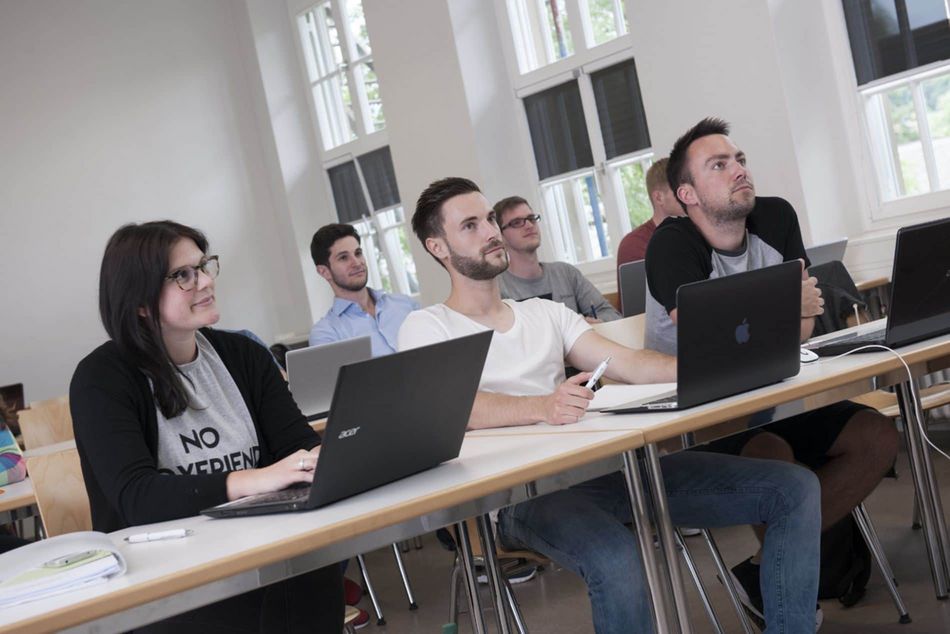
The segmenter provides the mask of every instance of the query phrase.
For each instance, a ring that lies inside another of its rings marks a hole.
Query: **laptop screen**
[[[891,304],[888,320],[887,344],[893,346],[906,344],[950,332],[950,245],[950,218],[908,227],[899,230],[893,271]]]

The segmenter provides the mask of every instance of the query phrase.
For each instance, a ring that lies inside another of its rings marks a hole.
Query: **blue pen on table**
[[[585,386],[588,389],[592,389],[604,374],[612,357],[608,356],[597,367],[588,381]]]

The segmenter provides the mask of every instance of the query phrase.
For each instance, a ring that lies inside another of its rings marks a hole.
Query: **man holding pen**
[[[508,252],[509,267],[499,278],[502,297],[514,299],[519,301],[535,297],[540,297],[562,303],[573,311],[582,315],[590,324],[621,319],[621,315],[577,268],[566,262],[540,263],[537,252],[541,244],[540,215],[533,211],[525,199],[518,196],[511,196],[496,203],[494,209],[503,242]]]
[[[598,336],[581,317],[558,302],[535,298],[524,301],[502,300],[498,277],[509,266],[495,212],[475,184],[464,178],[447,178],[433,183],[420,195],[412,221],[414,231],[428,252],[447,270],[453,287],[446,301],[409,314],[399,333],[399,349],[408,349],[490,329],[494,334],[469,422],[469,429],[546,423],[552,425],[574,424],[583,416],[594,393],[585,386],[597,366],[610,356],[605,376],[627,383],[669,382],[675,379],[675,358],[660,353],[626,348]],[[679,452],[660,460],[674,524],[710,527],[750,523],[767,525],[762,583],[767,621],[776,631],[799,632],[813,631],[818,575],[819,490],[815,476],[797,465],[701,452]],[[588,589],[596,633],[653,632],[652,614],[636,538],[627,526],[632,518],[621,473],[617,472],[501,510],[498,517],[498,535],[504,547],[534,549],[583,577]],[[564,361],[583,371],[565,381]]]

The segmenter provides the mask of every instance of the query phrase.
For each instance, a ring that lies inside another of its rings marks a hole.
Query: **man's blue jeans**
[[[760,581],[768,633],[814,633],[819,570],[820,486],[813,472],[793,464],[697,451],[681,452],[660,458],[673,525],[709,528],[749,524],[766,524]],[[596,634],[653,632],[650,599],[636,538],[626,525],[633,520],[622,474],[617,472],[501,510],[498,525],[501,542],[507,547],[528,547],[582,576],[587,586]]]

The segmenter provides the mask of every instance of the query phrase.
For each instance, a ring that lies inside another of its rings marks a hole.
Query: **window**
[[[523,96],[529,134],[540,181],[541,197],[546,216],[552,220],[543,226],[557,258],[568,262],[581,263],[610,257],[625,234],[653,215],[645,185],[645,173],[652,161],[650,139],[641,99],[634,59],[627,59],[546,89]]]
[[[385,147],[331,167],[328,174],[340,222],[352,223],[362,238],[363,249],[366,256],[370,286],[390,292],[414,295],[419,293],[418,280],[407,237],[406,219],[395,180],[389,148]]]
[[[881,196],[885,202],[950,189],[950,14],[945,0],[844,0],[843,4],[855,71],[864,108],[868,135]]]
[[[316,127],[339,221],[352,224],[360,234],[367,261],[369,286],[413,296],[419,293],[418,279],[408,240],[405,212],[402,207],[385,130],[385,117],[361,0],[324,0],[309,8],[297,17],[306,76],[310,86]]]
[[[616,39],[628,32],[623,0],[507,0],[508,13],[515,42],[515,49],[519,70],[523,74],[570,57]]]
[[[385,121],[361,1],[357,0],[328,0],[314,6],[297,18],[314,108],[324,149],[329,150],[385,128]]]

